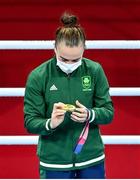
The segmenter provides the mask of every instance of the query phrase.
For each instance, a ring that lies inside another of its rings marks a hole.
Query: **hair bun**
[[[64,13],[64,15],[62,15],[61,20],[61,21],[65,27],[73,27],[77,25],[78,18],[74,15],[69,15],[71,14]]]

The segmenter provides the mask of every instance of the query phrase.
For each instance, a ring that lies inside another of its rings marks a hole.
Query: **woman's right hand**
[[[50,125],[52,129],[56,128],[58,126],[64,121],[64,117],[66,112],[67,111],[63,110],[63,108],[65,104],[60,102],[59,103],[55,103],[53,107],[53,111],[52,112]]]

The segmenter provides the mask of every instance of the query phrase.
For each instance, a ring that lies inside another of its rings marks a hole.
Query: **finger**
[[[76,122],[81,123],[85,122],[85,120],[82,120],[80,121],[73,118],[70,119]]]
[[[65,104],[61,102],[57,103],[54,103],[54,104],[53,108],[56,109],[62,109]]]
[[[55,111],[54,116],[64,116],[66,114],[62,112],[56,112]]]
[[[87,120],[85,118],[81,118],[74,115],[71,115],[71,118],[77,121],[85,122],[83,121]]]
[[[85,108],[85,106],[81,104],[77,99],[76,101],[76,105],[81,108]]]
[[[66,105],[64,103],[60,102],[58,102],[58,105],[62,107],[62,106]]]
[[[55,110],[59,107],[58,103],[54,103],[53,108]]]
[[[61,113],[66,113],[66,111],[62,109],[56,109],[52,112],[55,113],[59,112],[58,113],[60,112]]]
[[[75,110],[77,113],[77,111],[81,113],[86,113],[88,111],[84,108],[76,108]]]
[[[54,110],[52,114],[54,115],[52,116],[64,116],[66,112],[66,111],[58,109],[56,110]]]
[[[86,118],[87,116],[85,112],[85,114],[83,113],[73,112],[72,115],[82,118]]]

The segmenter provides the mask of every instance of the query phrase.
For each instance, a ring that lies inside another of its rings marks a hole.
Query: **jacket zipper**
[[[73,130],[72,132],[72,159],[73,167],[75,167],[75,162],[76,156],[73,152]],[[71,102],[71,91],[70,80],[71,74],[68,74],[68,82],[69,96],[69,102]]]

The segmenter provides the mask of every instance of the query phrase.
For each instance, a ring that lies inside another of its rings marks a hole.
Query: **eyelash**
[[[62,58],[60,59],[64,62],[69,62],[69,60],[63,59]],[[78,62],[79,60],[80,59],[76,60],[73,60],[73,62]]]
[[[70,60],[60,59],[64,62],[68,62]]]

